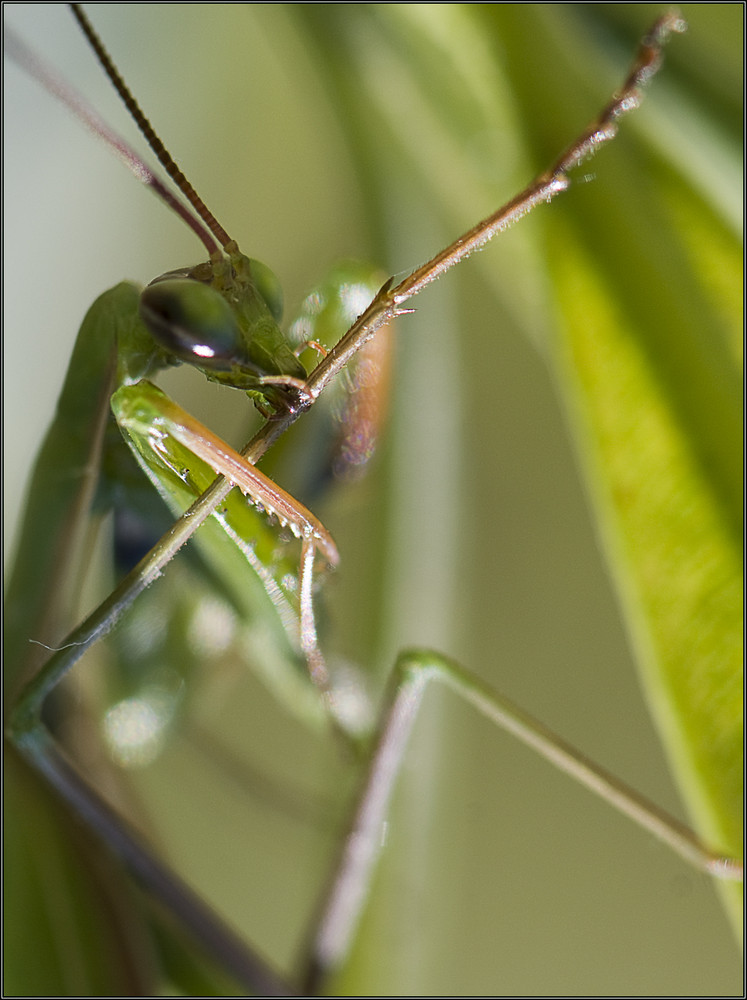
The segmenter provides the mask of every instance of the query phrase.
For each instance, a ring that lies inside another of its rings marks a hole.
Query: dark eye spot
[[[143,290],[140,300],[140,316],[159,345],[182,361],[213,370],[230,370],[232,365],[244,363],[244,349],[239,327],[231,307],[219,293],[203,283],[186,278],[171,278],[154,283]]]

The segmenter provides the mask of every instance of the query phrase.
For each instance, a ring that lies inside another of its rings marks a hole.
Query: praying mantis
[[[439,933],[446,933],[452,941],[454,932],[454,923],[460,922],[453,919],[453,909],[451,918],[448,916],[448,909],[444,908],[440,913],[419,912],[417,917],[411,916],[412,912],[409,908],[413,904],[412,899],[408,902],[408,893],[411,893],[417,897],[423,891],[422,885],[434,886],[434,870],[446,867],[451,880],[461,881],[470,886],[471,891],[465,895],[462,907],[478,913],[482,906],[486,905],[483,895],[476,896],[476,885],[466,874],[462,878],[458,877],[467,870],[464,867],[467,861],[463,860],[464,850],[461,859],[449,866],[438,862],[438,853],[431,856],[431,864],[427,870],[418,870],[420,865],[424,865],[429,859],[423,858],[424,846],[422,840],[415,839],[409,853],[405,855],[406,861],[399,863],[403,865],[404,875],[401,873],[388,876],[393,879],[396,902],[394,916],[390,910],[386,919],[391,932],[395,937],[401,938],[402,951],[396,956],[390,953],[389,946],[375,944],[363,947],[363,955],[357,959],[365,970],[367,964],[376,968],[380,976],[389,974],[381,971],[387,963],[391,962],[391,968],[396,970],[398,989],[415,992],[431,992],[440,988],[437,984],[439,977],[443,985],[445,973],[442,968],[434,965],[433,954],[443,950],[442,944],[431,945],[432,953],[421,942],[430,938],[432,941],[438,941],[439,925],[440,920],[444,925]],[[456,827],[468,825],[471,834],[475,832],[471,816],[468,824],[464,814],[466,809],[478,811],[496,808],[495,819],[491,819],[483,812],[483,823],[488,832],[488,845],[493,847],[493,853],[504,859],[506,866],[516,872],[521,887],[520,895],[528,898],[534,897],[536,899],[539,892],[544,900],[549,893],[546,881],[549,876],[545,870],[540,877],[541,890],[529,890],[526,880],[537,860],[527,861],[527,860],[519,861],[516,856],[517,845],[515,844],[509,849],[505,846],[505,844],[489,844],[496,839],[496,830],[500,828],[502,831],[505,824],[508,823],[505,816],[510,807],[508,803],[508,789],[505,788],[506,782],[516,781],[520,799],[526,799],[528,794],[528,779],[512,778],[515,762],[511,761],[511,769],[505,772],[503,779],[494,778],[487,781],[488,788],[467,793],[467,803],[458,804],[459,800],[451,796],[452,792],[446,800],[446,806],[438,812],[438,825],[447,843],[454,835],[445,822],[449,816],[456,821]],[[442,465],[439,466],[438,486],[454,504],[457,502],[457,494],[448,494],[449,485],[459,481],[460,471],[449,464],[448,455],[454,463],[458,457],[458,450],[448,452],[447,443],[448,443],[448,427],[450,422],[454,422],[453,404],[449,404],[448,374],[438,369],[434,372],[428,367],[436,362],[429,355],[440,352],[433,351],[435,323],[436,324],[436,318],[430,315],[426,324],[426,344],[408,344],[402,349],[407,352],[404,357],[397,357],[397,371],[398,371],[398,379],[402,380],[402,384],[407,387],[411,396],[415,387],[420,382],[429,388],[439,384],[439,377],[447,379],[441,397],[441,408],[443,409],[443,423],[437,425],[442,431],[438,437],[442,444]],[[496,949],[503,951],[503,944],[504,939],[505,922],[513,924],[518,920],[516,902],[507,903],[506,899],[495,900],[504,915],[500,924],[500,932],[496,929],[495,917],[482,916],[476,923],[483,927],[483,943],[480,944],[480,937],[475,934],[474,926],[466,936],[466,939],[460,942],[454,941],[454,951],[461,954],[463,965],[459,973],[449,973],[452,976],[459,976],[459,983],[485,983],[485,975],[500,976],[501,989],[513,989],[509,984],[511,975],[515,975],[518,991],[527,991],[533,988],[530,984],[527,983],[527,976],[535,974],[535,969],[527,970],[528,960],[519,960],[514,973],[507,973],[502,959],[490,964],[491,974],[480,968],[479,953]],[[462,352],[466,354],[474,353],[480,357],[481,365],[489,371],[489,378],[482,384],[482,389],[478,389],[479,382],[468,382],[470,406],[468,424],[474,443],[479,444],[477,451],[480,453],[482,462],[485,453],[485,433],[490,441],[496,433],[496,425],[500,423],[495,412],[497,398],[506,392],[506,381],[511,381],[497,369],[504,366],[504,359],[500,361],[500,366],[498,362],[494,366],[485,360],[486,357],[492,357],[492,354],[489,355],[480,354],[493,349],[489,345],[482,343],[479,349],[475,343],[475,340],[465,339],[469,346],[465,348],[463,343],[456,361],[459,364],[463,363]],[[432,745],[428,745],[431,742],[426,739],[426,746],[420,751],[424,755],[419,759],[426,769],[429,766],[427,761],[431,760],[430,768],[456,770],[458,776],[461,767],[473,772],[487,766],[485,758],[489,755],[486,747],[489,740],[495,740],[495,735],[491,732],[483,742],[482,736],[478,737],[474,732],[475,725],[474,718],[471,716],[464,721],[466,732],[462,733],[450,727],[455,724],[445,720],[443,730],[447,735],[438,736],[435,732],[431,738],[441,750],[434,765],[432,755],[434,751],[434,747]],[[539,653],[526,651],[520,656],[513,655],[518,660],[517,667],[522,676],[527,675],[523,681],[529,684],[532,689],[538,685],[546,689],[545,698],[551,703],[535,710],[539,716],[552,719],[553,702],[557,702],[561,693],[567,690],[569,684],[580,685],[574,689],[578,692],[576,698],[567,699],[580,702],[580,707],[584,715],[596,715],[596,707],[592,711],[587,700],[587,694],[583,682],[576,679],[577,675],[574,673],[574,681],[568,681],[567,677],[558,682],[558,678],[549,678],[543,673],[533,677],[532,662],[544,659]],[[554,946],[555,952],[550,951],[549,946],[545,949],[545,952],[548,955],[547,965],[545,966],[549,978],[545,980],[545,990],[555,991],[555,990],[563,990],[559,984],[563,974],[570,976],[571,975],[571,967],[573,967],[573,974],[582,975],[577,964],[587,965],[588,955],[581,960],[579,959],[577,948],[572,948],[570,941],[574,941],[581,935],[580,914],[574,910],[571,939],[564,944],[556,937],[560,933],[554,921],[552,934],[555,937]],[[472,559],[468,560],[468,575],[478,576],[478,568],[474,565],[475,553],[490,550],[489,538],[492,538],[496,529],[496,522],[504,519],[503,513],[496,513],[494,508],[495,507],[495,499],[488,496],[485,487],[471,491],[468,511],[482,510],[484,515],[478,519],[480,523],[479,531],[480,547],[476,550],[473,549]],[[425,255],[422,247],[410,248],[418,232],[418,227],[410,215],[415,215],[416,199],[412,190],[405,192],[401,196],[405,200],[401,213],[398,213],[399,224],[396,235],[402,240],[402,248],[398,250],[397,262],[392,265],[393,271],[406,266],[414,260],[419,260]],[[491,588],[485,591],[488,594],[487,607],[491,608],[496,598],[494,595],[497,587],[504,598],[507,591],[518,590],[521,593],[522,577],[516,571],[511,572],[500,565],[492,566],[489,575]],[[496,877],[492,873],[495,870],[495,855],[492,861],[487,862],[481,857],[477,878],[488,891],[484,894],[491,897],[500,897],[503,894],[501,884],[496,884]],[[615,169],[609,165],[610,153],[605,153],[604,161],[600,156],[599,163],[593,160],[591,169],[597,174],[597,179],[585,187],[583,185],[574,185],[574,194],[593,193],[602,183],[602,176],[609,169],[611,171]],[[540,828],[547,821],[547,815],[553,815],[553,810],[558,808],[550,805],[547,796],[551,793],[546,790],[537,793],[537,811],[529,827]],[[505,663],[512,658],[511,640],[504,637],[503,622],[499,635],[491,634],[491,649],[506,641],[507,645],[497,658],[500,659],[500,671],[502,676],[503,669],[510,669],[510,664]],[[584,641],[589,641],[588,632],[589,632],[589,623],[591,621],[598,622],[601,612],[592,610],[591,605],[582,602],[583,616],[584,616],[584,627],[580,631],[585,638]],[[450,578],[453,574],[448,570],[449,562],[448,561],[448,552],[443,544],[437,546],[437,565],[443,576]],[[652,741],[643,751],[643,777],[633,782],[634,784],[644,784],[650,766],[650,759],[656,752]],[[557,652],[559,629],[557,627],[554,629],[545,623],[543,629],[547,629],[551,634],[555,652],[551,658],[545,654],[545,659],[549,659],[554,671],[556,662],[561,658]],[[549,558],[549,539],[544,539],[541,549],[542,554],[540,561],[541,573],[537,575],[542,578],[548,571]],[[630,837],[627,824],[620,833],[622,844],[618,844],[617,849],[610,854],[615,860],[608,862],[608,865],[615,865],[619,864],[619,854]],[[608,655],[594,655],[589,649],[587,657],[592,660],[596,671],[612,667],[609,662],[599,662],[610,659]],[[404,592],[409,589],[407,583],[399,585],[400,589],[388,587],[390,594],[389,601],[395,603],[404,600]],[[569,640],[569,648],[572,651],[572,668],[574,672],[579,666],[578,660],[585,658],[579,655],[578,650],[574,648],[581,640],[578,637]],[[572,872],[572,882],[581,882],[582,874],[579,869],[583,866],[578,859],[575,863],[567,862],[564,866]],[[547,846],[543,850],[554,853],[556,850],[559,850],[560,834],[556,830],[552,831],[552,836],[545,842]],[[617,697],[611,695],[606,685],[604,687],[605,700],[613,704],[612,719],[618,718],[620,711]],[[666,878],[661,875],[662,866],[668,863],[662,858],[661,852],[657,852],[654,866],[660,885]],[[470,321],[467,334],[464,335],[468,339],[470,336],[476,338],[479,335],[479,328],[481,326],[481,321],[474,317]],[[552,720],[555,728],[561,728],[568,734],[563,718],[570,708],[566,701],[562,704],[562,715],[556,716],[557,722]],[[693,876],[688,881],[688,893],[700,888],[704,889],[704,896],[711,890],[708,887],[700,886],[699,876]],[[441,642],[436,634],[429,643],[448,649],[457,640],[446,637]],[[645,903],[639,901],[634,905],[636,923],[642,918],[641,910],[649,910],[650,903],[648,898]],[[501,237],[501,240],[513,239],[514,232],[519,233],[522,229],[536,225],[531,218],[522,223],[518,229]],[[405,807],[416,813],[421,809],[427,809],[428,805],[414,801],[409,796]],[[549,152],[545,159],[549,160],[574,131],[570,129]],[[505,535],[501,546],[504,555],[511,557],[511,546],[508,543],[512,540],[512,531]],[[717,943],[713,945],[713,949],[726,946],[723,940],[727,933],[720,924],[716,933]],[[188,250],[173,256],[174,263],[189,260],[194,256],[194,250]],[[425,821],[430,833],[434,821],[414,815],[415,829],[421,828]],[[626,718],[623,730],[629,734],[631,731],[636,730],[636,741],[641,738],[638,737],[638,724],[634,725],[630,718]],[[487,407],[487,416],[480,417],[476,408],[483,397],[491,404]],[[550,521],[555,533],[558,516],[555,501],[558,499],[553,495],[553,504],[551,504],[552,518]],[[533,940],[533,932],[524,934],[525,947],[531,949],[534,953],[537,944]],[[585,823],[576,817],[570,833],[574,840],[578,837],[578,831]],[[729,959],[714,959],[707,972],[712,977],[716,966],[723,967]],[[407,928],[406,934],[404,930],[398,932],[393,929],[392,920],[396,920],[398,914]],[[486,259],[496,251],[494,246],[477,260],[481,268],[487,266]],[[697,933],[699,942],[703,933],[702,910],[698,908]],[[144,272],[144,278],[164,270],[163,262]],[[585,888],[582,894],[581,910],[589,907],[589,899],[588,898],[590,890]],[[555,468],[553,465],[553,475],[550,477],[550,482],[544,487],[545,492],[551,490],[555,492]],[[583,858],[585,868],[589,860],[589,853],[593,849],[587,846],[581,850],[581,858]],[[604,987],[598,986],[600,973],[598,970],[588,973],[591,981],[597,975],[595,988],[604,992]],[[535,498],[537,493],[544,492],[542,487],[529,487],[526,495]],[[567,571],[567,562],[564,562],[564,570],[560,575],[564,582],[561,585],[566,587],[568,586],[568,571]],[[399,499],[397,509],[406,511],[412,501]],[[559,968],[559,956],[564,956],[568,965],[568,970],[564,973]],[[414,941],[411,931],[411,921],[414,920],[419,930],[417,940]],[[392,645],[392,650],[402,643],[394,635],[388,638],[388,644]],[[514,614],[518,614],[519,612],[525,613],[524,604],[526,600],[518,600]],[[434,607],[434,597],[423,594],[424,605]],[[453,280],[454,275],[442,281],[432,295],[441,295],[441,285],[446,285],[446,282]],[[490,338],[495,338],[495,317],[491,318],[489,327]],[[608,975],[617,977],[619,989],[619,969],[608,966]],[[639,867],[642,863],[639,854],[643,852],[641,850],[636,851],[636,859],[635,859],[635,870],[640,873]],[[546,419],[545,434],[551,434],[553,418]],[[531,783],[545,780],[539,776],[539,772],[533,769]],[[531,174],[531,169],[522,173],[522,177],[515,186],[518,187]],[[373,916],[368,919],[376,920],[376,910],[381,905],[375,898],[373,903]],[[538,916],[533,908],[531,918],[528,918],[531,921],[536,921],[541,917],[544,920],[545,912]],[[474,512],[462,514],[458,521],[475,518]],[[416,768],[419,757],[417,745],[411,752],[415,754],[413,768]],[[506,577],[506,585],[504,587],[494,577],[505,574]],[[567,876],[563,883],[562,899],[567,899]],[[252,247],[252,252],[269,260],[271,253],[261,253]],[[588,739],[574,736],[574,740],[588,747]],[[516,248],[516,243],[509,244],[512,247],[507,253],[510,255],[520,253]],[[519,840],[527,837],[526,827],[521,828],[521,832],[517,834]],[[474,289],[469,295],[466,292],[464,294],[471,304],[475,297]],[[408,613],[410,625],[416,614],[412,608]],[[417,777],[419,772],[414,770],[416,784],[422,785],[423,779]],[[540,418],[535,410],[531,412],[532,423]],[[438,311],[446,314],[449,311],[449,305],[440,307]],[[564,865],[553,858],[553,867],[563,868]],[[446,712],[453,709],[442,706],[433,711]],[[419,313],[425,312],[425,299],[423,304],[418,303]],[[253,233],[255,224],[251,222],[247,224],[247,230]],[[683,909],[680,895],[676,900],[678,910]],[[449,893],[447,894],[447,898],[454,899],[452,893],[457,890],[451,886]],[[565,796],[569,794],[564,784],[559,794]],[[417,564],[423,557],[412,556],[413,564]],[[473,273],[472,282],[479,285],[477,273]],[[603,729],[613,724],[604,722],[597,723]],[[358,628],[371,628],[371,623],[354,626]],[[526,701],[527,699],[519,697],[521,687],[517,688],[517,700]],[[518,547],[523,548],[525,557],[527,553],[527,542],[523,546],[520,543]],[[682,946],[682,957],[684,958],[688,950],[687,946]],[[619,281],[624,282],[625,267],[623,267]],[[387,864],[387,857],[390,858],[390,863],[394,863],[388,851],[383,863]],[[365,660],[367,657],[365,649],[361,652],[360,659]],[[644,886],[650,879],[639,875]],[[574,573],[575,573],[575,559],[579,558],[578,553],[574,550],[573,559],[574,559]],[[506,954],[511,952],[514,946],[508,945],[506,946]],[[597,948],[601,947],[595,941],[595,946],[591,949],[596,955]],[[651,946],[660,949],[662,944],[651,942]],[[583,114],[577,123],[581,125],[586,120]],[[453,986],[453,989],[468,989],[469,986]],[[539,585],[537,577],[531,580],[533,586]],[[414,322],[415,318],[411,317],[410,320],[406,318],[400,324],[408,323],[411,320]],[[597,107],[593,100],[589,107],[593,111]],[[475,749],[475,741],[479,738],[479,745],[482,749]],[[671,969],[671,955],[665,964]],[[583,592],[587,602],[590,598],[588,591]],[[434,974],[436,979],[433,980],[427,978],[429,973]],[[487,429],[482,424],[490,420],[490,426]],[[480,216],[480,209],[475,210],[475,218]],[[376,942],[375,931],[369,940]],[[505,612],[507,618],[512,618],[510,610]],[[543,606],[541,618],[548,612]],[[461,918],[464,918],[464,911],[458,908]],[[410,534],[417,526],[410,524]],[[616,743],[623,739],[623,736],[616,736]],[[549,909],[554,909],[556,904],[547,904]],[[670,876],[667,885],[671,886],[672,878],[676,876]],[[634,266],[626,261],[626,265],[630,270]],[[576,985],[576,992],[584,988],[580,985]],[[400,462],[406,464],[406,459],[400,456]],[[485,628],[484,615],[480,627]],[[382,947],[384,948],[386,959],[382,958]],[[387,988],[379,981],[379,989]],[[354,519],[360,523],[363,520],[360,516]],[[504,483],[502,493],[509,489]],[[435,240],[435,245],[439,245],[440,236]],[[557,439],[553,438],[553,444],[558,447]],[[443,743],[448,739],[448,747],[444,748]],[[134,200],[130,185],[130,199]],[[407,353],[413,353],[412,359],[408,358]],[[558,210],[571,212],[572,208]],[[619,143],[612,144],[612,148],[617,148]],[[458,785],[462,780],[460,777],[456,779]],[[410,433],[413,433],[412,426],[408,426]],[[541,460],[536,460],[535,464],[541,464]],[[386,870],[382,878],[386,881]],[[427,923],[435,925],[429,929]],[[556,205],[562,205],[562,198]],[[535,525],[531,532],[538,530]],[[448,240],[448,236],[441,241],[446,242]],[[483,587],[487,588],[489,586],[483,582]],[[688,877],[681,874],[675,877]],[[273,24],[273,28],[277,30],[277,25]],[[150,242],[159,242],[154,238]],[[599,96],[604,99],[604,92]],[[466,464],[465,459],[462,459],[462,464]],[[124,177],[126,183],[130,178]],[[497,271],[501,266],[495,265]],[[371,949],[367,954],[366,947]],[[702,968],[701,960],[699,959],[699,965]],[[628,129],[631,127],[626,123],[626,128]],[[480,497],[483,496],[482,507]],[[432,536],[429,538],[429,541],[432,543]],[[559,617],[564,617],[561,611]],[[471,987],[479,990],[481,987]],[[529,420],[528,414],[524,419]],[[577,984],[582,980],[576,979]],[[408,223],[404,225],[402,219]],[[521,455],[525,462],[525,455]],[[464,475],[463,469],[461,470],[461,475]],[[387,647],[386,654],[390,654]],[[444,363],[444,358],[442,356],[441,361]],[[338,530],[334,533],[339,536]],[[673,919],[670,915],[667,920]],[[554,688],[551,685],[554,683],[556,686]],[[491,872],[487,877],[486,872]],[[681,934],[681,929],[676,933]],[[522,272],[524,264],[522,260]],[[115,277],[121,277],[121,273]],[[505,686],[501,680],[501,686]],[[511,826],[515,820],[511,820]],[[585,822],[591,823],[591,819]],[[556,898],[554,892],[552,898]],[[646,936],[642,930],[642,936]],[[552,953],[554,958],[549,957]],[[169,263],[171,262],[172,258],[169,258]],[[448,503],[446,505],[448,514]],[[709,983],[713,982],[711,977]],[[347,988],[352,991],[352,987]],[[518,475],[518,473],[514,473],[514,475]],[[679,968],[683,968],[683,966],[679,966]]]

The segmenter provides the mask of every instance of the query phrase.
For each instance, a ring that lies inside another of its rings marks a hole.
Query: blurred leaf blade
[[[568,350],[576,405],[581,411],[600,515],[606,523],[607,552],[638,651],[650,704],[705,838],[735,853],[741,841],[741,671],[741,565],[730,500],[716,475],[709,475],[700,457],[704,444],[681,418],[676,384],[667,383],[656,370],[630,324],[607,311],[593,265],[566,239],[563,243],[564,295],[560,309],[581,297],[589,310],[583,324],[567,318]]]
[[[699,108],[687,87],[665,82],[664,108],[653,110],[654,121],[671,111],[667,136],[676,140],[652,143],[645,190],[638,183],[621,192],[622,208],[602,207],[597,225],[579,214],[548,231],[560,323],[559,374],[599,520],[599,530],[636,652],[643,686],[673,769],[701,835],[716,848],[738,857],[742,842],[742,552],[741,274],[741,240],[730,224],[740,200],[733,179],[739,173],[737,148],[728,131],[709,123],[718,140],[718,157],[692,155],[700,145]],[[664,253],[654,244],[634,244],[648,214],[672,234]],[[632,275],[649,294],[640,300],[621,294]],[[732,917],[741,918],[740,894],[730,892]],[[643,113],[645,138],[653,136]]]

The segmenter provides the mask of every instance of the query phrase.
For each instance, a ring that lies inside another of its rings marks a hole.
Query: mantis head
[[[210,380],[247,391],[262,410],[272,412],[299,408],[307,397],[304,382],[306,373],[278,326],[282,313],[282,292],[277,278],[267,266],[240,253],[233,241],[227,248],[227,255],[216,251],[206,263],[165,273],[143,289],[140,302],[140,316],[158,346],[178,361],[190,364],[202,371]]]

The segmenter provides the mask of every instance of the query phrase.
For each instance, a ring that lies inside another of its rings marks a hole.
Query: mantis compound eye
[[[188,278],[174,277],[158,281],[144,289],[141,295],[139,308],[140,316],[157,343],[180,360],[209,370],[227,370],[246,361],[240,329],[234,313],[227,301],[216,291],[203,283]]]

